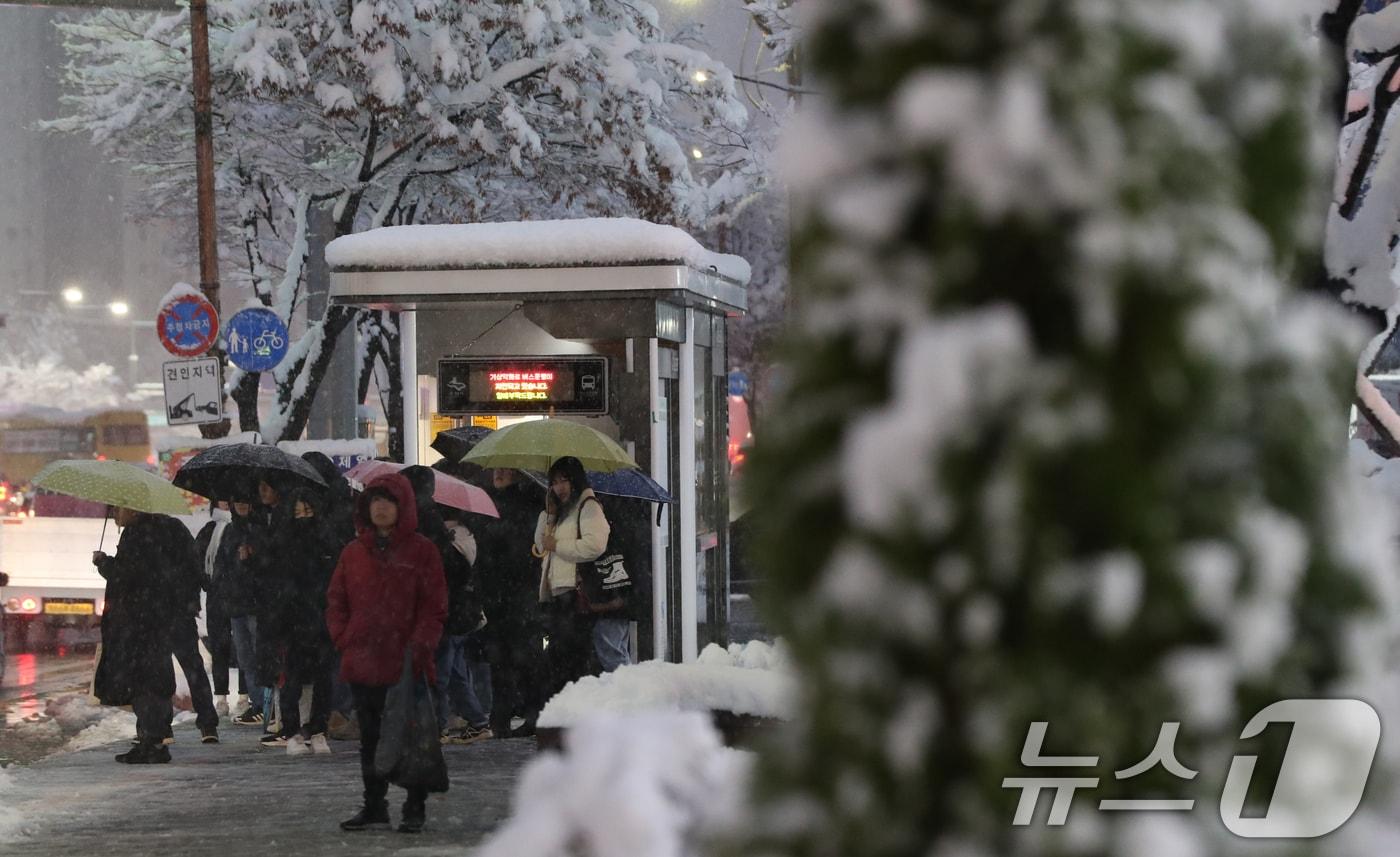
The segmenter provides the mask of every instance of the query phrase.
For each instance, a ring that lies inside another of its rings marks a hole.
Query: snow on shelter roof
[[[334,270],[414,270],[585,267],[657,265],[681,265],[717,275],[743,286],[750,280],[750,265],[740,257],[709,252],[682,229],[630,218],[587,218],[583,219],[384,227],[335,239],[326,248],[326,261]]]

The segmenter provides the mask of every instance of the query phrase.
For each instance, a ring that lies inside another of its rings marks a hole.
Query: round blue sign
[[[743,397],[747,395],[749,390],[749,379],[746,373],[741,370],[732,370],[728,375],[728,395],[732,397]]]
[[[287,327],[273,311],[263,308],[251,308],[238,311],[226,324],[226,346],[229,359],[238,368],[251,372],[270,371],[286,357],[289,337]]]

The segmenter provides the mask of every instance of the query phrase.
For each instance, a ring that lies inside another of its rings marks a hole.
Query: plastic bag
[[[376,772],[393,784],[409,789],[421,789],[435,793],[447,792],[449,786],[448,772],[441,748],[440,734],[432,689],[428,685],[426,677],[414,678],[411,653],[406,652],[400,681],[388,690],[374,762]]]

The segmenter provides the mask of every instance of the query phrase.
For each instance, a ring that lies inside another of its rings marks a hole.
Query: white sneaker
[[[309,754],[313,752],[312,748],[302,736],[296,735],[287,740],[286,747],[287,756],[296,756]]]
[[[311,751],[317,754],[331,754],[331,750],[327,742],[325,734],[316,734],[311,737],[309,744]]]
[[[216,697],[215,705],[215,709],[220,718],[227,718],[230,714],[230,708],[228,703],[227,696],[221,695]]]

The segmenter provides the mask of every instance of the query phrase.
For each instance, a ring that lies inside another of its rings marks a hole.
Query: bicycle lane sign
[[[225,334],[226,348],[229,359],[238,368],[251,372],[269,371],[281,363],[287,354],[289,337],[287,327],[275,313],[267,308],[254,308],[242,309],[228,320]]]

